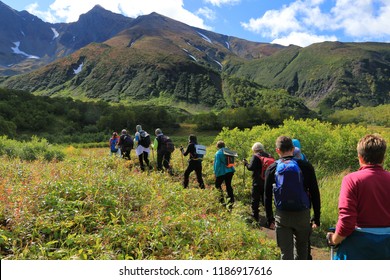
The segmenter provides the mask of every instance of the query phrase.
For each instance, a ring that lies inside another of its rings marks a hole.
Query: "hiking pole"
[[[331,241],[330,237],[331,239],[331,235],[329,232],[326,236],[327,242],[330,247],[330,260],[333,260],[334,256],[334,251],[335,245],[331,244],[330,239]],[[329,231],[334,233],[336,228],[332,227],[328,229],[330,230]]]

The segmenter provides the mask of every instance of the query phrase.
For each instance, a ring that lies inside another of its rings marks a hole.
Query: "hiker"
[[[157,128],[155,131],[156,139],[155,137],[154,143],[152,147],[154,149],[157,151],[157,170],[162,171],[164,166],[164,168],[170,173],[168,174],[172,174],[172,169],[170,165],[170,161],[172,152],[173,152],[174,148],[172,141],[167,136],[163,134],[161,129]]]
[[[243,161],[244,164],[247,169],[252,172],[252,186],[251,199],[252,215],[255,221],[259,223],[259,212],[260,200],[264,207],[264,179],[265,171],[275,160],[270,154],[265,152],[264,147],[260,142],[256,142],[252,147],[253,154],[249,164],[245,158]]]
[[[115,154],[117,155],[121,155],[121,151],[118,145],[119,143],[119,137],[117,132],[113,132],[112,136],[109,140],[110,154],[111,156]]]
[[[143,171],[145,170],[144,161],[150,170],[151,168],[150,163],[148,158],[150,151],[150,145],[151,143],[150,136],[147,132],[143,130],[141,125],[136,125],[135,142],[136,140],[136,148],[135,150],[139,160],[141,170]]]
[[[220,191],[221,195],[220,202],[224,205],[228,205],[231,210],[235,200],[232,185],[232,180],[235,170],[234,166],[229,166],[224,152],[226,149],[224,141],[218,141],[216,146],[218,150],[215,155],[213,168],[215,176],[215,187]],[[225,182],[226,190],[228,197],[227,203],[225,203],[225,199],[223,194],[222,185],[223,182]]]
[[[294,151],[294,158],[299,159],[301,159],[307,161],[307,157],[303,154],[300,141],[297,139],[292,139],[293,144],[295,148]]]
[[[389,205],[390,197],[390,172],[385,170],[383,166],[386,150],[386,142],[379,134],[368,134],[359,140],[357,147],[357,153],[360,167],[358,171],[353,172],[345,176],[342,181],[341,186],[338,205],[339,213],[335,233],[328,233],[327,235],[330,245],[339,245],[335,259],[368,260],[390,260],[390,209]]]
[[[317,180],[313,166],[307,161],[293,159],[294,147],[291,138],[284,136],[279,136],[276,141],[276,151],[280,158],[267,169],[265,176],[265,203],[267,222],[269,227],[276,230],[276,238],[277,244],[281,251],[281,260],[302,260],[308,258],[309,238],[312,228],[320,227],[320,195]],[[312,204],[314,212],[314,218],[310,219],[310,208]],[[274,216],[272,204],[273,198],[276,210]],[[314,222],[311,226],[311,220]]]
[[[130,160],[130,153],[133,148],[134,143],[132,138],[131,135],[128,134],[126,129],[123,129],[121,132],[121,136],[120,136],[118,145],[120,148],[122,156],[122,158],[129,160]]]
[[[193,170],[194,171],[195,171],[198,184],[199,184],[199,188],[204,189],[205,187],[204,182],[202,176],[202,165],[203,153],[197,152],[197,138],[195,135],[191,134],[188,139],[188,145],[185,151],[183,147],[181,145],[180,150],[183,156],[185,156],[189,155],[188,165],[187,168],[184,173],[184,179],[183,184],[184,188],[188,188],[189,182],[189,177]],[[204,151],[205,153],[205,148]]]

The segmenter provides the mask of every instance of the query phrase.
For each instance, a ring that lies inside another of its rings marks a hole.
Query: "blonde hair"
[[[386,149],[386,141],[378,134],[369,134],[360,139],[360,140],[357,145],[357,151],[358,155],[362,157],[363,161],[368,164],[382,164],[384,160]]]

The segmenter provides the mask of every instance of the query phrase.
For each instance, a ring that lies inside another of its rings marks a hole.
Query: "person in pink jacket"
[[[339,215],[335,233],[328,233],[328,242],[332,245],[336,245],[340,244],[338,251],[338,259],[385,259],[390,257],[390,172],[384,170],[383,165],[386,149],[386,141],[380,136],[376,134],[371,134],[363,137],[359,142],[357,146],[357,150],[360,167],[358,171],[348,174],[343,178],[339,197]],[[380,243],[370,244],[371,240],[378,242],[378,238],[381,239]],[[371,236],[367,240],[368,234],[376,234]]]

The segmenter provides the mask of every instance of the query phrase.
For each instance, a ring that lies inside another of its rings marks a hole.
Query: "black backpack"
[[[160,138],[159,149],[162,152],[167,152],[171,153],[173,152],[175,148],[173,143],[171,139],[167,136],[166,135],[162,135]],[[161,144],[161,148],[160,146]]]
[[[122,142],[123,147],[129,148],[132,149],[134,144],[134,142],[131,136],[129,135],[124,135],[122,136],[123,142]]]
[[[140,134],[139,145],[144,146],[142,147],[148,148],[150,146],[151,142],[150,135],[145,131],[141,131],[139,132]]]

